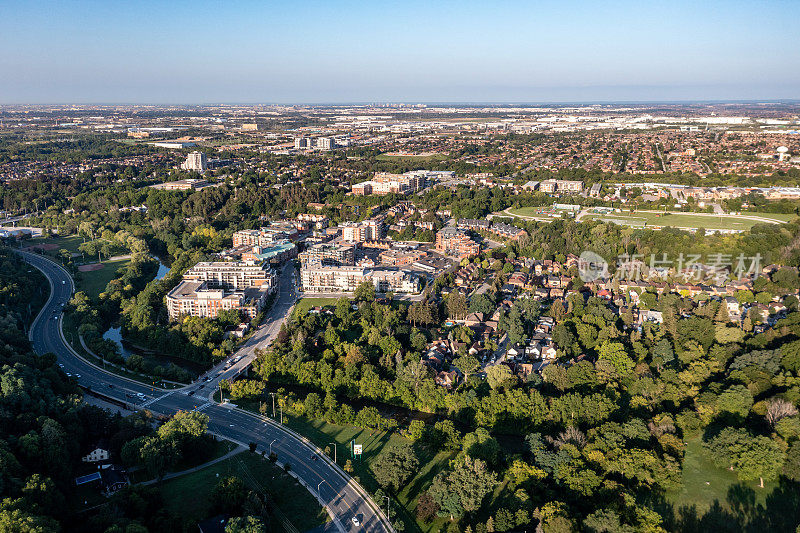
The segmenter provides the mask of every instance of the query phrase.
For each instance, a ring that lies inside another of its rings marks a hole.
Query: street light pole
[[[269,445],[269,454],[272,455],[272,446],[277,440],[278,439],[274,439]]]

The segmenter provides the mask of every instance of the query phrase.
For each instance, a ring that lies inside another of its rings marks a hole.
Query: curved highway
[[[77,379],[81,386],[138,408],[146,408],[156,413],[170,415],[180,411],[198,410],[209,416],[209,431],[221,437],[245,445],[254,441],[260,450],[276,452],[279,462],[291,464],[291,470],[325,507],[339,531],[394,532],[386,518],[363,490],[317,448],[300,436],[273,421],[233,407],[209,401],[210,395],[219,380],[239,374],[255,356],[255,349],[266,346],[278,332],[281,324],[293,307],[294,295],[290,268],[285,269],[281,276],[279,297],[264,323],[231,359],[240,359],[234,364],[223,363],[209,371],[204,379],[183,388],[170,391],[152,387],[103,370],[80,357],[66,342],[61,325],[62,310],[71,297],[74,289],[72,278],[61,266],[39,255],[20,251],[25,260],[42,272],[51,283],[51,296],[31,326],[29,337],[37,354],[54,353],[62,370]]]

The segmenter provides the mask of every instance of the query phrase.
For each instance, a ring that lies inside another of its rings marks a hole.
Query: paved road
[[[181,410],[197,410],[209,415],[209,431],[239,444],[257,443],[259,449],[277,453],[279,462],[291,464],[291,469],[313,494],[325,505],[340,531],[392,532],[391,527],[368,496],[314,446],[273,421],[226,405],[221,405],[208,401],[204,392],[214,387],[219,380],[238,374],[254,355],[256,349],[267,345],[277,333],[283,320],[293,307],[295,296],[293,290],[290,269],[283,272],[280,279],[280,292],[274,307],[260,328],[232,358],[243,356],[240,361],[226,370],[223,363],[208,373],[213,377],[210,382],[198,382],[181,389],[166,391],[145,385],[105,371],[83,360],[66,344],[61,327],[61,311],[73,292],[73,281],[64,269],[47,259],[32,253],[20,252],[27,261],[45,274],[52,286],[51,297],[31,326],[30,338],[37,353],[54,352],[63,370],[76,378],[81,386],[101,393],[111,398],[162,414],[170,415]],[[355,516],[361,524],[357,527],[352,521]]]

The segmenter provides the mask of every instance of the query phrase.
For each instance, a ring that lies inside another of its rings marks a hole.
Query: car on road
[[[351,523],[352,521],[353,525],[357,527],[361,525],[360,522],[360,520],[356,517],[355,516],[351,518]]]
[[[188,396],[192,396],[197,392],[194,390],[192,390],[188,392]]]

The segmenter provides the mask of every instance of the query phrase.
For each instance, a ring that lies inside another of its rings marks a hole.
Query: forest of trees
[[[800,315],[794,298],[789,315],[757,335],[731,326],[718,301],[696,302],[675,294],[653,295],[653,307],[665,313],[664,326],[646,323],[641,332],[616,313],[605,300],[576,293],[543,309],[533,300],[522,301],[502,320],[506,328],[527,335],[542,312],[557,318],[553,336],[564,361],[581,353],[589,356],[578,364],[548,366],[541,378],[535,373],[524,383],[503,364],[490,368],[484,381],[473,374],[452,393],[434,384],[432,372],[419,361],[427,342],[444,333],[437,327],[445,316],[464,312],[463,302],[416,304],[410,308],[375,303],[365,292],[355,312],[347,299],[339,299],[332,314],[296,315],[271,348],[260,354],[255,369],[269,388],[301,384],[309,393],[281,392],[281,403],[290,412],[335,423],[400,432],[409,438],[411,446],[434,452],[448,449],[460,452],[449,468],[435,477],[416,505],[420,520],[437,515],[452,517],[457,531],[507,531],[541,521],[547,531],[569,531],[581,526],[588,531],[688,531],[722,521],[730,531],[769,522],[776,530],[789,531],[800,519],[797,497],[800,477]],[[719,513],[693,517],[690,509],[669,509],[664,493],[681,487],[681,467],[688,439],[700,438],[718,465],[733,469],[742,481],[780,481],[780,491],[791,511],[786,516],[777,508],[762,508],[745,518]],[[411,449],[397,449],[380,458],[372,470],[384,489],[397,494],[416,468]],[[437,414],[437,423],[398,423],[397,407]],[[264,387],[250,380],[236,396],[260,398]],[[474,370],[479,365],[463,352],[453,364]],[[448,334],[470,341],[471,329],[456,327]],[[486,498],[502,481],[505,498]],[[796,273],[782,282],[797,285]]]

